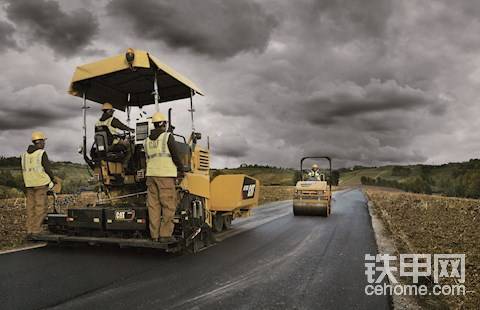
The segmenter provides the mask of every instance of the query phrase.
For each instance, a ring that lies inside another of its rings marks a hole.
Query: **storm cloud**
[[[436,98],[432,95],[419,89],[415,89],[408,86],[402,87],[395,81],[391,80],[383,82],[375,79],[363,87],[350,82],[329,85],[319,92],[312,94],[312,98],[306,101],[297,104],[303,111],[312,111],[303,117],[313,123],[331,123],[340,118],[349,118],[364,114],[383,112],[389,112],[393,110],[405,112],[420,109],[429,109],[437,114],[444,113],[444,107],[440,99]]]
[[[0,138],[5,153],[18,155],[33,128],[43,128],[50,137],[51,158],[70,160],[81,137],[80,99],[65,94],[75,66],[99,59],[92,51],[105,50],[107,55],[122,53],[128,47],[144,49],[187,76],[205,91],[206,97],[195,96],[195,128],[210,139],[213,167],[236,166],[242,162],[297,167],[299,158],[306,155],[331,155],[335,166],[430,163],[467,160],[477,156],[480,143],[476,134],[479,130],[480,63],[478,34],[480,30],[480,4],[474,1],[393,1],[389,0],[357,1],[330,0],[194,1],[190,0],[168,1],[65,1],[41,0],[37,1],[11,1],[1,8],[0,21],[0,41],[12,47],[1,50],[4,61],[0,83],[2,130]],[[188,136],[191,128],[187,100],[160,105],[162,113],[172,106],[177,132]],[[92,105],[88,119],[89,131],[99,114],[97,103]],[[22,136],[26,139],[7,143],[11,136]],[[51,54],[44,46],[54,49],[56,56]],[[124,113],[116,113],[124,121]]]
[[[37,0],[35,1],[23,0],[8,1],[5,11],[8,18],[25,32],[28,44],[35,43],[43,44],[53,49],[56,54],[61,56],[68,57],[84,52],[91,53],[87,48],[92,41],[93,37],[98,33],[99,24],[96,18],[92,13],[85,9],[77,9],[71,12],[66,12],[62,10],[58,2],[51,0]]]
[[[161,40],[173,47],[190,49],[195,52],[217,58],[225,58],[233,56],[244,51],[256,51],[261,52],[266,48],[271,34],[277,23],[276,19],[265,11],[261,6],[254,1],[235,1],[207,0],[199,2],[192,0],[163,1],[147,0],[139,1],[120,0],[111,2],[107,7],[109,14],[116,17],[121,21],[131,24],[136,35],[149,40]]]
[[[9,89],[0,90],[0,98],[2,98],[2,108],[0,111],[0,130],[25,129],[33,129],[39,127],[45,127],[54,124],[58,121],[64,121],[79,115],[78,110],[73,109],[74,105],[65,104],[73,99],[68,97],[64,94],[60,93],[50,85],[41,84],[32,87],[28,87],[17,91],[13,91]]]
[[[17,48],[17,43],[13,37],[14,30],[15,30],[13,26],[10,23],[3,21],[0,20],[0,52],[4,51],[7,49],[13,49]]]

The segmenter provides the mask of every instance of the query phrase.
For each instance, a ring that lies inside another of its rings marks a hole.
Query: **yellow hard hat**
[[[105,102],[102,106],[102,110],[109,110],[113,109],[113,107],[111,103],[106,102],[106,104]]]
[[[163,122],[167,121],[167,119],[165,115],[159,112],[155,112],[157,113],[153,114],[152,118],[152,122],[155,123],[159,122]]]
[[[313,164],[312,167],[312,169],[318,169],[319,168],[317,164]]]
[[[46,138],[43,132],[37,131],[36,131],[32,133],[31,138],[32,141],[41,140],[46,140]]]

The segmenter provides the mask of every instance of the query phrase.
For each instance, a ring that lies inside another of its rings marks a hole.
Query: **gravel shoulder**
[[[451,254],[456,253],[466,253],[466,279],[465,283],[466,291],[465,296],[443,296],[439,298],[423,297],[417,300],[422,307],[428,309],[477,309],[480,302],[480,233],[478,227],[480,216],[480,200],[452,198],[446,197],[397,192],[389,192],[376,189],[366,189],[366,194],[371,204],[371,211],[373,215],[373,223],[377,217],[385,228],[381,235],[391,240],[394,247],[382,249],[390,254],[405,253]],[[441,282],[441,284],[455,284],[451,280]],[[381,250],[381,242],[377,241]]]

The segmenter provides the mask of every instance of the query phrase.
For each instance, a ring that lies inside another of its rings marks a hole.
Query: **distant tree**
[[[465,185],[465,191],[464,193],[465,197],[478,199],[479,197],[480,199],[480,171],[474,171],[464,176],[465,181],[463,182]]]
[[[377,183],[377,179],[372,178],[365,176],[361,176],[361,184],[364,185],[378,185]]]
[[[293,173],[292,181],[294,185],[299,181],[302,179],[302,172],[298,170],[295,170],[294,175]]]
[[[397,176],[404,177],[409,176],[411,172],[410,168],[401,166],[394,166],[392,169],[392,176]]]
[[[330,182],[332,186],[338,186],[340,177],[340,172],[338,170],[334,170],[333,169],[332,174],[330,178]]]
[[[223,171],[219,169],[215,169],[214,171],[212,168],[211,173],[211,177],[212,179],[219,175],[222,175],[223,173]]]
[[[0,167],[15,167],[20,168],[21,166],[21,161],[20,157],[2,157],[4,156],[0,157]]]

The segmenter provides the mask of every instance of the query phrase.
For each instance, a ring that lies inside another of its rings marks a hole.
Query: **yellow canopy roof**
[[[76,96],[83,97],[84,92],[87,99],[99,103],[110,102],[116,109],[125,110],[125,106],[142,106],[154,104],[154,95],[153,97],[155,71],[157,75],[157,79],[159,98],[159,102],[171,101],[190,97],[190,93],[203,95],[202,91],[191,81],[176,71],[172,68],[161,62],[155,57],[142,50],[134,50],[135,56],[131,68],[129,65],[124,54],[103,59],[99,61],[77,67],[72,79],[69,90],[70,94]],[[127,100],[130,93],[130,102]]]

